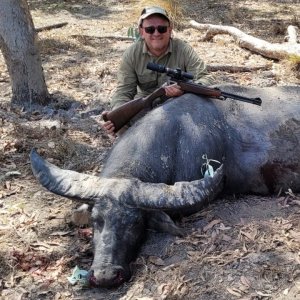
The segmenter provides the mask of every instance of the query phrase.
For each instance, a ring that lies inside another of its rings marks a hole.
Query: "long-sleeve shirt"
[[[163,84],[168,80],[167,74],[148,70],[146,67],[148,62],[153,62],[172,69],[179,68],[183,71],[190,73],[194,76],[194,82],[209,85],[213,84],[214,80],[213,76],[209,75],[206,69],[205,63],[200,59],[198,55],[190,45],[183,41],[178,39],[171,39],[167,52],[163,55],[159,57],[155,57],[149,53],[143,40],[139,40],[132,45],[124,52],[118,74],[118,82],[116,90],[112,97],[111,102],[112,108],[115,108],[137,97],[144,97],[148,95]]]

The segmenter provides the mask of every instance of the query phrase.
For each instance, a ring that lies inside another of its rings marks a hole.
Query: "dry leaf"
[[[292,190],[291,189],[287,189],[289,190],[285,193],[288,195],[294,198],[296,198],[296,197]]]
[[[245,232],[241,230],[240,233],[241,234],[248,238],[249,240],[254,241],[257,234],[257,229],[254,229],[253,232],[250,233],[246,232]]]
[[[32,244],[31,242],[30,247],[32,247],[38,250],[49,250],[49,248],[52,252],[52,247],[47,243],[39,241],[33,243]]]
[[[247,293],[249,289],[249,287],[244,285],[240,285],[239,288],[240,291],[244,293]]]
[[[229,293],[235,296],[241,297],[240,296],[242,295],[239,290],[235,288],[230,288],[228,287],[226,288]]]
[[[289,288],[286,288],[283,292],[283,293],[285,296],[288,295],[289,291]]]
[[[243,285],[249,288],[251,287],[251,284],[247,277],[243,276],[241,276],[240,280]]]
[[[175,288],[174,295],[176,298],[176,295],[178,299],[183,299],[183,296],[187,295],[189,291],[188,286],[187,288],[186,284],[182,283],[180,284]]]
[[[258,291],[255,292],[260,296],[266,297],[270,297],[273,295],[265,293]]]
[[[298,241],[296,242],[300,242],[300,232],[296,232],[292,230],[289,232],[289,237],[292,238],[292,239]]]
[[[12,189],[11,188],[11,182],[9,181],[5,181],[5,188],[8,190]]]
[[[247,295],[243,296],[244,297],[237,299],[240,300],[253,300],[254,299],[253,295]]]
[[[222,222],[219,227],[219,229],[223,231],[228,230],[229,230],[233,227],[226,227]]]
[[[178,239],[173,243],[176,245],[184,243],[187,243],[187,240],[185,239]]]
[[[164,284],[166,283],[162,284],[158,287],[158,293],[161,295],[162,299],[166,299],[171,292],[172,292],[172,288],[170,284]]]
[[[227,242],[232,240],[233,239],[229,236],[225,234],[222,235],[222,240],[227,241]]]
[[[72,232],[70,231],[65,231],[67,232],[61,231],[57,231],[52,233],[49,235],[54,236],[63,236],[68,235]]]
[[[212,241],[215,241],[217,237],[219,232],[217,230],[213,230],[211,234],[211,237]]]
[[[49,148],[54,149],[55,147],[55,143],[53,142],[49,142],[48,145]]]
[[[162,269],[163,271],[167,271],[168,270],[176,267],[176,265],[174,264],[172,264],[163,268]]]
[[[300,200],[292,200],[291,203],[296,205],[300,206]]]
[[[218,224],[222,221],[219,219],[217,219],[212,221],[204,227],[203,230],[205,232],[207,231],[217,224]]]
[[[149,262],[150,262],[155,265],[160,266],[165,266],[165,262],[160,258],[155,256],[149,256]]]

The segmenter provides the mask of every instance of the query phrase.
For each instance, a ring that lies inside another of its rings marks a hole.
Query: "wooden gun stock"
[[[114,125],[115,129],[114,132],[118,131],[125,125],[136,115],[141,111],[146,108],[152,107],[152,104],[155,99],[164,95],[165,95],[165,91],[163,87],[161,87],[157,89],[152,93],[146,97],[132,100],[120,106],[104,115],[103,116],[104,121],[111,121]]]

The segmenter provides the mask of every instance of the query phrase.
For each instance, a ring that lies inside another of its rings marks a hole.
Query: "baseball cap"
[[[143,20],[150,16],[151,15],[155,14],[159,14],[163,16],[170,22],[170,20],[168,16],[168,14],[166,10],[160,7],[156,6],[151,6],[153,7],[147,7],[142,10],[141,15],[139,19],[138,24],[140,26]]]

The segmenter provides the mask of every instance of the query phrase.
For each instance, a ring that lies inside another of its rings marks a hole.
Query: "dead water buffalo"
[[[279,87],[258,89],[224,86],[224,91],[251,97],[261,97],[263,101],[262,107],[230,100],[224,101],[209,99],[189,94],[171,100],[150,112],[131,127],[114,145],[103,169],[100,177],[82,174],[68,170],[63,170],[43,160],[34,150],[31,154],[31,163],[34,174],[43,186],[56,194],[93,203],[92,217],[94,229],[94,260],[91,267],[90,280],[93,284],[106,287],[117,286],[130,278],[129,262],[133,259],[146,231],[149,227],[181,235],[181,230],[174,224],[169,215],[190,213],[198,210],[207,202],[215,198],[218,192],[267,194],[290,188],[297,193],[300,189],[300,87]],[[203,155],[222,163],[213,177],[202,178]]]

